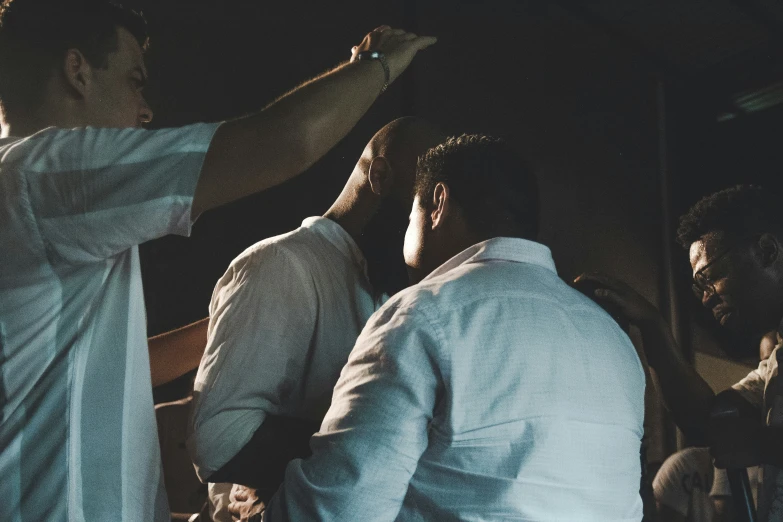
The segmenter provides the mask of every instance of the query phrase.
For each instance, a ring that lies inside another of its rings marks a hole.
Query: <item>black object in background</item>
[[[738,522],[756,522],[756,512],[746,468],[728,468],[726,470],[733,499],[735,519]],[[720,424],[722,419],[734,419],[740,417],[740,411],[736,404],[736,392],[732,390],[727,390],[716,395],[711,414],[712,424]]]

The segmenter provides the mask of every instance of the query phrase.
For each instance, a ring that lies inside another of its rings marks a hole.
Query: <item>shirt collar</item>
[[[307,218],[303,221],[301,226],[310,230],[324,237],[344,255],[348,258],[352,260],[359,270],[367,277],[367,265],[366,260],[361,250],[351,236],[338,224],[330,219],[319,216],[315,216]]]
[[[519,238],[497,237],[478,243],[466,249],[447,261],[422,280],[424,281],[442,275],[461,265],[496,260],[535,264],[553,272],[557,273],[550,249],[543,244]]]

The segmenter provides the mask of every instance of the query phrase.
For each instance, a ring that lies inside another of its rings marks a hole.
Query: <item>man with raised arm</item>
[[[158,350],[148,353],[137,244],[171,233],[186,235],[199,213],[285,181],[309,167],[349,131],[377,97],[433,39],[382,26],[371,33],[354,49],[352,61],[300,86],[257,114],[220,124],[197,124],[180,128],[148,131],[141,128],[153,115],[142,94],[147,75],[142,53],[147,41],[144,19],[112,2],[101,0],[17,0],[2,2],[0,37],[0,104],[3,116],[0,146],[0,468],[0,519],[25,522],[43,520],[97,521],[110,520],[165,521],[170,517],[162,481],[150,382],[150,355],[157,366]],[[165,357],[188,357],[174,350],[162,350]]]
[[[779,343],[770,356],[745,378],[733,386],[733,400],[740,414],[738,419],[725,419],[719,424],[712,424],[709,417],[716,395],[682,354],[667,324],[655,307],[625,283],[601,274],[584,274],[579,279],[593,281],[602,286],[595,295],[620,307],[631,322],[639,328],[649,364],[656,372],[664,400],[679,428],[698,445],[710,445],[717,468],[743,468],[758,465],[764,465],[757,512],[761,521],[783,521],[783,477],[778,470],[783,467],[783,428],[770,423],[777,386]],[[704,197],[681,218],[678,233],[678,241],[689,253],[695,295],[712,313],[717,322],[740,338],[760,338],[772,329],[780,332],[783,321],[783,220],[780,213],[780,198],[758,186],[736,186]],[[736,349],[738,355],[755,356],[758,344],[746,342]]]

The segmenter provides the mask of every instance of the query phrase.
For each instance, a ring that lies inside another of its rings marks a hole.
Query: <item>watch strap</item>
[[[352,61],[367,60],[374,60],[379,62],[383,69],[385,77],[383,86],[381,90],[381,93],[385,92],[390,82],[390,70],[384,53],[377,51],[371,51],[362,51],[356,54],[352,60]]]

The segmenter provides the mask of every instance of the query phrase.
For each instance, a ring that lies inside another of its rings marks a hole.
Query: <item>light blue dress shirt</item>
[[[470,247],[441,266],[419,284],[398,294],[372,316],[360,336],[336,386],[331,405],[318,434],[311,441],[313,457],[289,463],[284,484],[265,513],[265,520],[411,521],[415,520],[638,521],[642,518],[639,451],[643,428],[645,376],[631,340],[601,308],[558,278],[548,247],[522,239],[496,238]]]

